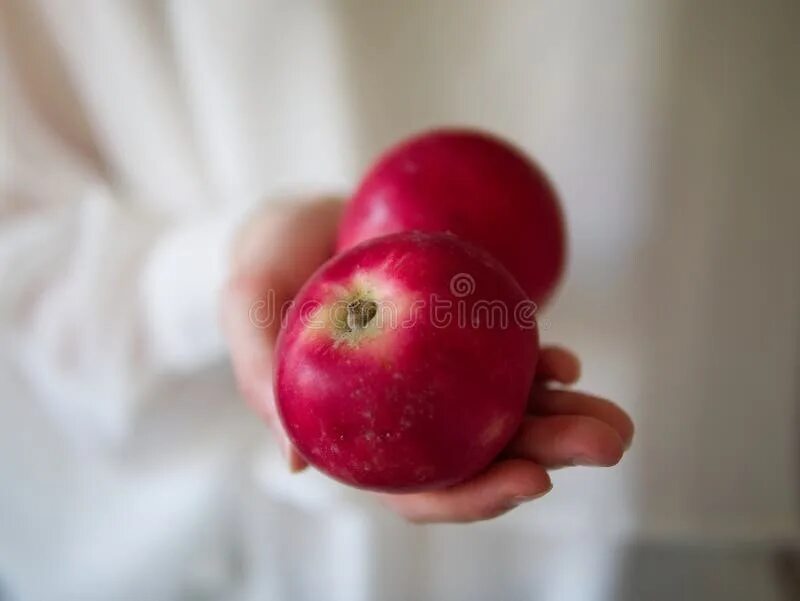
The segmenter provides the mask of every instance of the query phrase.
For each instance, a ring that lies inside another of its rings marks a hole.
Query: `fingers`
[[[403,495],[381,495],[382,501],[389,507],[408,520],[417,523],[445,522],[462,523],[490,519],[498,516],[525,502],[541,497],[551,489],[552,485],[548,475],[542,467],[528,461],[512,459],[494,464],[486,471],[466,482],[444,490]]]
[[[568,350],[558,347],[548,347],[541,350],[536,376],[537,385],[533,388],[529,402],[529,410],[538,417],[528,418],[507,451],[512,455],[527,458],[549,467],[559,467],[567,465],[615,465],[631,442],[633,434],[633,424],[625,412],[609,401],[588,395],[565,390],[552,390],[543,386],[544,382],[554,381],[563,384],[573,384],[580,377],[580,363],[576,356]]]
[[[573,465],[596,466],[612,466],[619,462],[624,452],[624,443],[617,431],[603,421],[595,418],[581,415],[528,416],[505,452],[506,456],[527,459],[548,468],[555,468]]]
[[[556,390],[538,389],[532,393],[529,405],[531,412],[538,415],[574,415],[590,417],[603,422],[615,430],[622,441],[625,449],[630,446],[634,433],[634,424],[626,412],[610,401],[592,395],[566,390]]]
[[[550,346],[541,349],[537,366],[536,375],[536,381],[553,381],[567,385],[576,382],[580,376],[581,367],[578,358],[572,352],[560,347]]]

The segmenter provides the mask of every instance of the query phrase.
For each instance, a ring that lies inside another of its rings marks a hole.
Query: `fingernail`
[[[288,459],[289,467],[289,471],[292,473],[298,473],[304,469],[305,465],[301,458],[297,454],[296,452],[290,452]]]
[[[596,467],[605,465],[601,462],[599,462],[589,457],[583,456],[577,456],[572,459],[572,465],[575,466]]]
[[[511,498],[509,503],[511,507],[515,507],[540,498],[550,492],[553,488],[551,484],[547,489],[543,491],[533,495],[516,495]]]
[[[282,455],[287,464],[287,466],[290,472],[296,472],[294,457],[293,449],[291,444],[288,439],[284,436],[281,437],[280,446]]]

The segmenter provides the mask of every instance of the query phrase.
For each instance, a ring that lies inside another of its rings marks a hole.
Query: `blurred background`
[[[798,453],[800,345],[800,3],[789,1],[537,1],[281,2],[0,0],[0,140],[0,600],[231,599],[334,599],[781,600],[800,599],[800,457]],[[584,360],[581,388],[612,398],[630,412],[638,428],[634,446],[617,468],[553,472],[554,489],[547,497],[491,522],[472,526],[410,526],[363,498],[312,473],[289,477],[261,423],[239,401],[214,316],[214,293],[223,275],[225,234],[217,228],[256,204],[297,192],[350,190],[379,151],[408,134],[446,124],[478,126],[508,138],[534,156],[552,177],[564,203],[570,235],[569,273],[542,322],[544,340],[572,347]]]

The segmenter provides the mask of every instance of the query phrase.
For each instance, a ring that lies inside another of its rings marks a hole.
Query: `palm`
[[[553,388],[551,384],[568,385],[577,381],[580,372],[577,357],[565,350],[552,347],[542,349],[527,414],[519,430],[501,457],[479,475],[464,483],[439,491],[400,495],[379,495],[385,504],[409,520],[418,522],[471,521],[495,517],[523,502],[541,496],[550,490],[551,484],[546,470],[571,465],[611,466],[617,463],[632,439],[633,426],[627,414],[611,402],[579,392]],[[252,319],[252,309],[267,289],[275,292],[275,306],[279,307],[291,299],[311,273],[331,255],[341,204],[331,199],[277,208],[255,215],[242,231],[234,250],[232,276],[224,293],[222,321],[228,337],[233,365],[241,391],[250,404],[271,424],[282,443],[292,470],[301,470],[306,464],[289,444],[276,417],[271,382],[272,352],[280,325],[277,319],[261,327]]]

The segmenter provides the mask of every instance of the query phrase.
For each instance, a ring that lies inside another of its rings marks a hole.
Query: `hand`
[[[543,496],[552,486],[546,470],[573,465],[611,466],[617,463],[633,438],[633,425],[627,414],[611,402],[582,393],[554,388],[553,384],[568,385],[577,381],[580,371],[579,362],[573,354],[560,348],[542,348],[527,414],[520,429],[503,454],[481,474],[464,483],[439,491],[400,495],[378,494],[386,506],[412,522],[469,522],[496,517],[525,502]],[[235,375],[242,394],[274,430],[292,471],[302,470],[307,464],[291,446],[276,415],[272,387],[272,355],[280,324],[278,315],[269,323],[257,323],[251,310],[269,289],[275,292],[274,307],[280,307],[292,299],[308,277],[332,254],[336,228],[341,210],[341,201],[328,198],[276,207],[271,206],[254,215],[239,234],[232,257],[232,273],[223,295],[222,322],[228,338]]]

